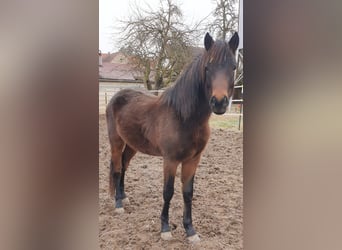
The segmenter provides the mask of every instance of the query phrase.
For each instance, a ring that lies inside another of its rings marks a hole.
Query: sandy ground
[[[107,135],[105,116],[101,115],[99,119],[99,225],[99,244],[101,249],[207,249],[242,249],[242,229],[243,225],[242,216],[243,205],[242,200],[242,160],[243,154],[242,141],[243,137],[242,132],[219,129],[212,129],[210,139],[203,155],[195,177],[193,205],[193,224],[202,241],[194,245],[188,245],[182,224],[183,202],[179,175],[180,167],[178,169],[175,184],[175,193],[171,202],[170,211],[170,224],[172,228],[173,240],[164,242],[160,237],[160,215],[162,207],[162,158],[145,155],[139,153],[133,158],[126,174],[125,189],[130,201],[125,207],[125,214],[114,214],[114,203],[108,192],[108,181],[110,150]]]

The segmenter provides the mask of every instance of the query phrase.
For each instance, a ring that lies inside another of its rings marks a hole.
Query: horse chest
[[[192,137],[192,146],[197,152],[195,153],[199,153],[202,152],[206,145],[208,141],[209,137],[209,131],[205,129],[199,129],[194,131],[193,130]]]
[[[182,161],[186,159],[191,158],[201,153],[204,149],[208,141],[209,137],[209,131],[206,129],[194,129],[186,132],[179,133],[172,139],[168,140],[167,144],[164,148],[166,153],[173,156],[173,158],[179,161]]]

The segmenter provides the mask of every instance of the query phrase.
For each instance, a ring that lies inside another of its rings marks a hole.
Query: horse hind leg
[[[114,196],[115,202],[115,209],[117,213],[121,213],[124,212],[122,201],[123,197],[124,198],[121,187],[122,165],[122,151],[124,147],[124,142],[121,138],[117,138],[114,143],[111,144],[111,148],[112,148],[111,152],[110,171],[110,191],[112,196]]]
[[[118,134],[116,130],[115,124],[113,120],[112,113],[107,112],[107,123],[109,140],[111,148],[110,170],[109,179],[109,190],[112,197],[114,197],[115,203],[115,210],[118,214],[124,212],[122,201],[123,197],[120,186],[121,177],[122,169],[122,154],[125,144],[121,137]]]
[[[120,190],[122,194],[123,198],[123,203],[129,204],[129,200],[125,193],[124,188],[125,173],[129,165],[130,161],[134,156],[136,153],[137,152],[126,144],[124,151],[122,155],[122,167],[120,183]]]

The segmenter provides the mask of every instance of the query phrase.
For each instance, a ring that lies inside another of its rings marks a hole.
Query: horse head
[[[234,72],[236,68],[236,60],[235,56],[239,41],[239,35],[235,32],[228,43],[222,40],[214,41],[212,37],[207,33],[204,40],[205,50],[206,50],[204,58],[204,69],[205,73],[204,75],[206,88],[208,93],[207,93],[211,110],[216,114],[224,114],[229,103],[229,99],[232,98],[234,89]]]

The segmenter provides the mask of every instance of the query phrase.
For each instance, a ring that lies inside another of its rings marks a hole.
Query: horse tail
[[[113,130],[115,129],[114,120],[114,116],[112,100],[108,103],[108,104],[106,108],[106,117],[108,136],[110,144],[111,150],[112,152],[112,144],[113,146],[112,138]],[[114,165],[111,156],[110,163],[109,182],[109,191],[111,198],[114,194],[114,184],[113,179],[114,169]]]
[[[114,171],[113,164],[112,160],[110,160],[110,167],[109,182],[109,191],[110,197],[113,197],[114,195],[114,186],[113,175]]]

